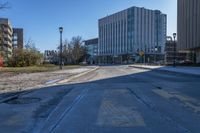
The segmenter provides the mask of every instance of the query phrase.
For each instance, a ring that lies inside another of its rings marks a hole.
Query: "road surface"
[[[31,132],[36,133],[200,133],[200,77],[188,75],[165,72],[161,72],[151,71],[134,68],[125,65],[123,66],[102,66],[97,70],[75,79],[67,84],[59,86],[39,89],[38,90],[21,97],[21,98],[34,97],[33,101],[28,104],[13,104],[11,100],[0,104],[0,120],[2,121],[0,125],[1,131],[12,133],[18,132],[29,133]],[[37,98],[40,98],[37,103]]]

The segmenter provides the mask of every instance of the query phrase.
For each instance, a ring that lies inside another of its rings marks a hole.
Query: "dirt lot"
[[[79,67],[81,68],[76,68],[64,70],[60,70],[49,72],[30,73],[20,73],[6,72],[0,73],[0,94],[10,92],[15,92],[30,89],[38,87],[41,87],[52,84],[56,82],[61,80],[66,79],[72,76],[89,70],[95,67]]]

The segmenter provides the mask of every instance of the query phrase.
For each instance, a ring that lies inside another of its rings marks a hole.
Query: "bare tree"
[[[66,40],[62,43],[64,44],[63,47],[63,57],[65,61],[65,63],[70,64],[72,61],[72,53],[73,49],[69,42]]]
[[[71,45],[73,46],[73,52],[72,50],[73,59],[75,64],[78,64],[84,55],[86,53],[84,52],[85,50],[82,44],[82,38],[79,36],[75,37],[73,37],[71,41]]]
[[[65,64],[77,64],[81,62],[85,57],[87,52],[85,47],[82,44],[82,38],[80,36],[74,37],[73,37],[69,43],[66,39],[63,43],[63,46],[62,57],[64,60]],[[57,49],[59,51],[60,46],[58,46]]]
[[[25,41],[25,49],[34,51],[38,51],[35,45],[35,43],[30,37],[29,39]]]

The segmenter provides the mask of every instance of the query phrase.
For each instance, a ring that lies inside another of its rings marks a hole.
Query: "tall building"
[[[148,62],[151,62],[160,60],[164,60],[164,54],[166,38],[167,16],[159,11],[157,10],[151,10],[143,8],[132,7],[127,9],[111,15],[103,18],[99,20],[99,40],[98,49],[99,61],[103,63],[121,63],[125,61],[130,59],[133,61],[140,61],[144,60]]]
[[[24,44],[22,43],[24,43],[23,40],[23,29],[21,28],[13,28],[13,31],[12,42],[13,40],[12,45],[14,49],[17,48],[22,49]]]
[[[188,50],[194,53],[195,62],[198,63],[200,63],[200,0],[178,0],[178,25],[177,23],[178,29],[178,50],[185,51],[183,50]]]
[[[13,32],[12,27],[8,19],[2,18],[0,18],[0,51],[3,56],[5,62],[9,56],[10,58],[12,54],[12,34]]]
[[[87,63],[92,64],[96,64],[97,62],[98,48],[98,38],[93,38],[95,39],[86,40],[84,41],[87,51],[87,60],[86,58]]]

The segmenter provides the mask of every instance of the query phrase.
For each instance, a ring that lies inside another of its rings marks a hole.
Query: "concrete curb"
[[[89,73],[97,70],[98,68],[99,70],[99,67],[95,67],[95,68],[87,71],[79,74],[71,77],[67,79],[63,80],[60,81],[55,84],[61,84],[66,83],[76,78],[80,77]]]
[[[166,72],[174,74],[180,74],[184,75],[193,76],[200,77],[200,75],[198,74],[194,74],[181,72],[177,72],[168,70],[165,70],[157,68],[150,68],[139,66],[135,66],[129,65],[129,67],[132,67],[140,69],[150,70],[153,71]]]

